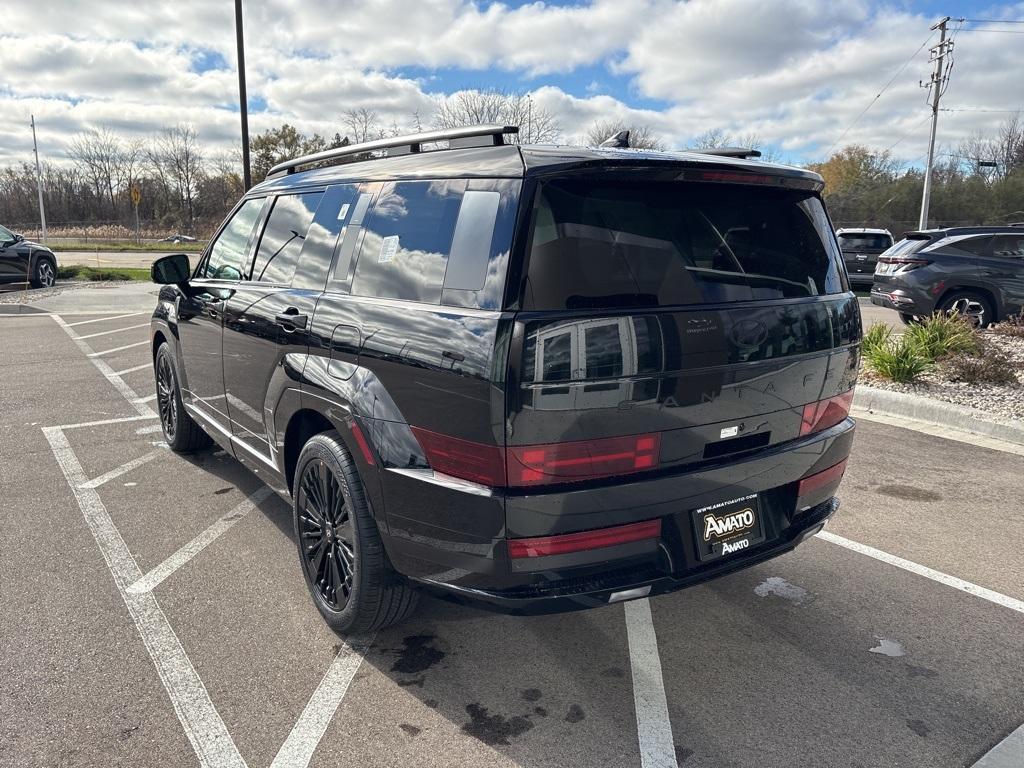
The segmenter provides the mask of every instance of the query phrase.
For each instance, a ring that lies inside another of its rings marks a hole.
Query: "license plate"
[[[761,519],[759,499],[757,493],[691,511],[698,555],[701,561],[710,561],[742,552],[763,541],[765,537]]]

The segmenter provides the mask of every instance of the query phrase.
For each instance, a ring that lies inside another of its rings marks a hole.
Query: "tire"
[[[172,353],[167,342],[160,344],[154,363],[154,369],[156,381],[158,411],[165,440],[172,450],[178,453],[191,453],[208,447],[212,441],[187,412],[183,405]]]
[[[313,436],[302,449],[297,462],[293,490],[293,522],[299,562],[306,585],[321,616],[334,631],[345,634],[365,634],[402,621],[414,612],[420,594],[390,566],[353,460],[334,430]]]
[[[45,257],[40,257],[36,259],[30,279],[30,284],[32,288],[39,288],[52,287],[56,281],[56,266],[52,259]]]
[[[937,311],[949,314],[956,311],[977,327],[984,328],[995,321],[994,310],[989,299],[978,293],[971,291],[956,291],[943,298],[941,304],[937,307]]]

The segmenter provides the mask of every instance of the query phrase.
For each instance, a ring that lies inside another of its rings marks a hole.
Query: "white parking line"
[[[126,374],[134,372],[145,369],[152,368],[152,363],[148,362],[140,365],[134,366],[130,368],[114,372],[115,375],[122,376]]]
[[[61,425],[54,427],[63,430],[99,426],[126,422],[143,420],[157,418],[157,414],[152,412],[150,414],[126,417],[121,417],[83,422]]]
[[[212,702],[204,685],[163,612],[152,593],[130,594],[126,588],[141,577],[141,572],[95,489],[84,487],[89,481],[60,427],[48,427],[43,430],[58,463],[77,501],[84,518],[107,564],[115,583],[144,643],[184,730],[202,766],[209,767],[247,768],[223,721]]]
[[[68,323],[68,327],[76,327],[85,324],[108,321],[147,314],[146,312],[136,312],[124,314],[100,317],[93,319]],[[95,314],[95,312],[90,312],[88,313],[68,313],[71,314]]]
[[[137,398],[135,402],[140,403],[147,403],[155,400],[157,396],[155,393],[144,397]]]
[[[128,587],[127,592],[134,594],[139,594],[152,591],[159,584],[192,559],[204,549],[243,518],[259,504],[272,494],[268,487],[262,487],[223,516],[192,540]]]
[[[97,352],[93,352],[89,354],[89,357],[94,358],[103,356],[149,344],[148,340],[143,341]]]
[[[149,327],[150,323],[145,323],[143,324],[136,325],[85,335],[78,337],[81,339],[88,339],[126,331]]]
[[[633,686],[636,720],[642,768],[678,768],[675,752],[673,735],[667,707],[667,701],[657,640],[648,598],[628,602],[624,604]]]
[[[972,768],[1021,768],[1024,764],[1024,724],[1010,734],[972,766]]]
[[[163,449],[158,449],[123,464],[93,479],[87,481],[80,487],[88,489],[94,489],[130,471],[151,461],[159,456],[163,453]]]
[[[148,434],[159,433],[163,431],[163,428],[161,424],[154,424],[141,427],[135,430],[135,435],[144,435]]]
[[[895,426],[954,441],[1013,454],[1024,456],[1024,446],[990,437],[976,434],[950,427],[900,416],[891,415],[868,411],[864,409],[855,408],[850,411],[853,418]]]
[[[304,768],[308,765],[317,746],[345,695],[352,680],[373,640],[372,636],[364,639],[348,638],[347,642],[343,642],[336,657],[271,764],[271,768]]]
[[[818,538],[924,577],[966,593],[976,596],[1020,613],[1024,614],[1024,601],[1005,595],[967,581],[857,542],[850,540],[827,531],[822,531],[817,534]]]
[[[139,414],[145,417],[156,416],[155,412],[148,404],[137,402],[138,396],[124,380],[120,378],[106,362],[95,357],[91,348],[86,342],[82,341],[64,320],[59,315],[50,315],[54,320],[68,335],[73,341],[86,355],[99,371],[136,410]]]

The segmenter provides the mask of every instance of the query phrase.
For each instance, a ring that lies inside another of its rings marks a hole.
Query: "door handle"
[[[296,308],[290,308],[276,315],[275,320],[277,324],[288,330],[305,329],[308,323],[308,316],[305,314],[300,314]]]

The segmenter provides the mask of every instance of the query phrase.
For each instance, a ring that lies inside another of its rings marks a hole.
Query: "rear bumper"
[[[849,457],[855,426],[849,419],[832,428],[744,458],[709,463],[688,471],[617,484],[496,498],[480,498],[472,511],[464,500],[445,494],[446,506],[469,524],[497,504],[504,507],[503,535],[474,543],[445,541],[438,537],[396,535],[395,527],[382,537],[395,568],[413,581],[457,599],[478,601],[505,611],[524,613],[572,610],[677,590],[762,561],[791,550],[835,512],[838,478],[799,495],[800,479],[824,471]],[[691,511],[749,495],[758,494],[765,539],[747,549],[715,560],[701,561]],[[660,537],[585,551],[521,559],[510,558],[507,539],[554,536],[660,519]],[[633,590],[625,599],[616,593]]]
[[[930,315],[934,310],[934,299],[926,294],[917,291],[899,287],[885,286],[876,283],[872,286],[870,297],[872,304],[895,310],[904,314],[919,315]]]
[[[500,612],[521,615],[531,615],[582,610],[637,598],[661,595],[697,585],[785,554],[821,530],[827,521],[839,509],[839,500],[833,497],[808,510],[800,516],[799,522],[790,526],[782,537],[765,543],[737,558],[725,558],[703,568],[677,574],[667,573],[647,564],[637,564],[631,568],[616,568],[610,563],[610,572],[554,580],[550,582],[503,590],[473,588],[421,578],[413,580],[440,596],[461,603],[473,604]]]

